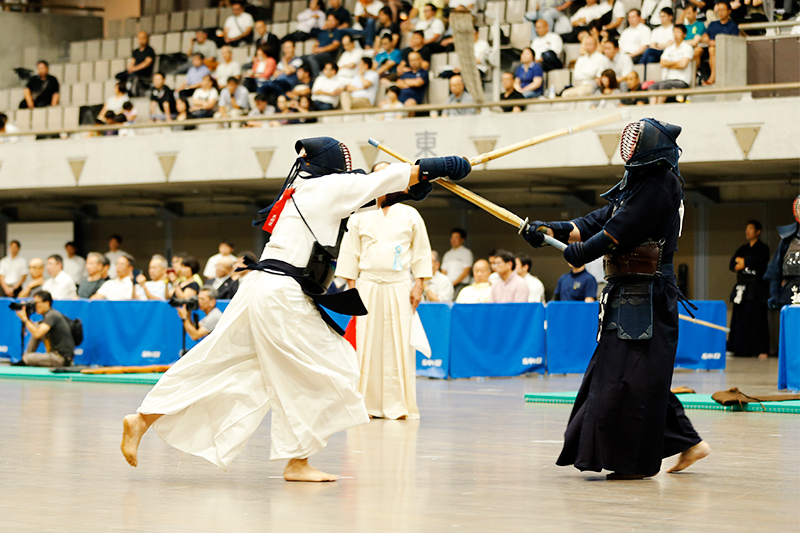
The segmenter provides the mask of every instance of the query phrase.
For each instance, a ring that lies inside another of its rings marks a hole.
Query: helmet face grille
[[[349,150],[346,145],[340,142],[339,145],[343,156],[344,162],[345,172],[350,172],[352,169],[352,161],[351,154]]]
[[[793,212],[795,219],[799,224],[800,222],[800,196],[796,197],[793,203]]]
[[[620,143],[620,153],[622,160],[627,164],[635,154],[641,132],[642,133],[643,125],[642,121],[637,121],[628,124],[623,131]]]

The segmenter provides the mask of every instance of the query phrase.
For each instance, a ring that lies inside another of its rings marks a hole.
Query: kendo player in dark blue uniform
[[[770,285],[770,297],[768,301],[769,308],[779,309],[785,305],[800,304],[800,195],[793,201],[793,211],[795,222],[791,224],[777,228],[781,241],[768,267],[764,278]]]
[[[626,125],[621,138],[621,154],[626,170],[621,182],[601,196],[610,204],[581,218],[565,222],[532,222],[522,234],[535,248],[542,245],[544,232],[569,245],[563,253],[567,263],[577,267],[603,256],[608,284],[600,299],[598,346],[587,369],[570,417],[558,466],[573,465],[581,471],[609,470],[608,479],[639,479],[654,476],[659,472],[663,458],[681,453],[678,463],[668,472],[677,472],[709,454],[711,448],[694,430],[678,399],[670,390],[678,340],[678,298],[683,298],[676,286],[672,263],[682,225],[683,207],[682,180],[678,168],[679,149],[676,139],[682,128],[650,119],[645,119]]]

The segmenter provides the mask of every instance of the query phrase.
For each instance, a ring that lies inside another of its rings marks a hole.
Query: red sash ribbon
[[[271,209],[263,226],[262,229],[270,234],[273,232],[274,228],[278,221],[288,199],[291,198],[295,190],[294,188],[288,188],[283,193],[280,198]]]

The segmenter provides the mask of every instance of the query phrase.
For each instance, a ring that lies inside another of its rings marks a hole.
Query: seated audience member
[[[87,276],[80,280],[77,290],[77,296],[80,298],[91,298],[104,283],[108,280],[107,274],[110,265],[108,259],[102,254],[96,252],[92,252],[87,255],[86,266]]]
[[[428,72],[422,68],[422,58],[420,54],[416,52],[412,52],[409,56],[409,69],[400,76],[397,81],[397,86],[400,90],[399,100],[407,107],[415,106],[423,102],[427,89],[429,83]]]
[[[491,52],[491,47],[486,39],[480,39],[480,33],[478,27],[475,25],[473,33],[473,52],[475,57],[476,65],[483,79],[486,79],[490,72],[491,66],[490,62]],[[460,71],[460,69],[455,70]]]
[[[289,121],[289,116],[294,112],[292,108],[289,107],[289,102],[285,95],[279,95],[276,100],[276,118],[270,121],[270,126],[273,127],[287,125]]]
[[[328,4],[329,6],[326,12],[326,15],[334,14],[338,22],[336,29],[343,30],[349,29],[352,25],[352,17],[350,13],[346,8],[342,6],[342,0],[329,0]]]
[[[566,41],[572,43],[580,42],[577,37],[580,32],[587,29],[593,21],[599,20],[611,10],[612,6],[605,2],[598,2],[598,0],[586,0],[586,4],[575,12],[570,18],[570,23],[573,29],[570,33],[564,34],[561,37]]]
[[[291,100],[298,99],[302,96],[308,96],[310,100],[314,80],[310,66],[305,63],[296,70],[296,84],[289,90],[286,93],[287,98]],[[290,102],[291,106],[295,104],[295,102]]]
[[[62,257],[63,261],[63,269],[72,279],[77,284],[86,274],[85,259],[79,255],[77,255],[77,245],[71,241],[65,244],[66,257]]]
[[[261,88],[267,84],[275,72],[277,63],[275,59],[267,55],[267,51],[265,47],[258,47],[256,51],[251,67],[245,74],[246,78],[244,83],[244,87],[251,92],[261,92]]]
[[[673,4],[673,0],[644,0],[641,4],[641,15],[643,19],[651,28],[655,28],[663,24],[663,20],[660,16],[663,9],[669,7],[670,9]]]
[[[575,64],[572,77],[573,87],[563,91],[562,96],[568,97],[581,96],[589,96],[598,86],[598,81],[603,71],[613,67],[608,58],[598,51],[597,40],[591,36],[587,36],[582,43],[585,49],[586,53],[578,58]]]
[[[515,76],[509,72],[504,72],[502,76],[502,83],[503,91],[500,96],[500,101],[513,100],[519,100],[524,99],[524,95],[515,89]],[[521,112],[522,108],[518,105],[506,106],[502,107],[503,112]]]
[[[462,228],[454,228],[451,230],[450,241],[451,248],[443,255],[442,261],[441,270],[451,281],[456,291],[470,283],[470,271],[473,266],[473,254],[464,244],[467,237],[467,232]]]
[[[234,77],[228,78],[226,86],[219,93],[218,111],[214,115],[215,118],[235,118],[244,116],[250,111],[249,92],[239,82],[238,78]],[[239,127],[241,123],[233,123],[230,127]]]
[[[396,86],[390,86],[387,90],[386,95],[386,99],[381,102],[379,106],[383,110],[387,111],[379,116],[379,120],[390,121],[400,120],[405,117],[405,113],[400,112],[404,107],[403,103],[399,101],[401,90]]]
[[[402,61],[402,55],[400,51],[396,49],[391,35],[384,35],[380,37],[381,49],[375,56],[374,60],[377,67],[377,72],[381,78],[386,78],[391,81],[397,80],[397,67]]]
[[[417,23],[415,27],[415,31],[423,31],[423,43],[433,52],[437,51],[439,46],[439,42],[442,38],[445,32],[445,26],[441,19],[437,17],[437,10],[435,6],[429,3],[424,6],[423,11],[423,15]]]
[[[217,299],[228,300],[233,298],[238,288],[238,282],[231,277],[236,259],[227,257],[219,260],[216,264],[216,277],[212,280],[211,285],[218,294]]]
[[[646,25],[641,17],[641,12],[637,9],[633,9],[628,12],[628,27],[621,32],[619,40],[619,47],[621,52],[629,56],[634,63],[639,63],[643,54],[651,41],[651,29]]]
[[[252,38],[254,23],[253,17],[243,9],[245,2],[238,0],[233,0],[230,4],[233,12],[225,21],[223,27],[223,38],[226,45],[236,47],[248,45],[252,42]],[[226,76],[225,79],[230,76]]]
[[[230,77],[235,77],[240,80],[242,76],[242,68],[241,64],[233,59],[233,52],[231,46],[223,46],[220,51],[221,60],[214,72],[214,77],[220,85],[221,84],[226,83]]]
[[[103,299],[111,301],[122,301],[138,299],[136,296],[133,275],[135,264],[134,258],[128,254],[124,254],[117,259],[115,266],[116,276],[102,284],[98,290],[91,297],[91,299]]]
[[[474,100],[470,94],[466,92],[463,80],[460,75],[454,75],[449,79],[450,94],[446,104],[465,104],[474,103]],[[450,117],[457,116],[473,115],[477,112],[475,108],[464,108],[460,109],[447,109],[442,112],[442,116],[446,116]]]
[[[694,62],[699,66],[703,52],[703,48],[699,46],[703,36],[706,32],[706,28],[705,24],[697,19],[697,7],[688,0],[686,0],[686,4],[683,9],[683,23],[686,28],[686,35],[685,40],[694,50]]]
[[[137,32],[138,47],[132,51],[132,57],[129,59],[126,71],[117,74],[116,79],[121,82],[123,90],[131,91],[134,79],[143,80],[151,80],[153,73],[153,69],[156,57],[155,51],[149,44],[149,37],[147,33],[143,31]]]
[[[348,80],[356,75],[360,59],[365,55],[364,51],[353,39],[350,35],[344,34],[342,37],[342,46],[343,50],[337,61],[338,73],[339,78]]]
[[[121,235],[115,234],[109,238],[109,251],[104,254],[108,259],[110,264],[114,266],[109,275],[112,278],[116,277],[116,271],[115,266],[118,258],[126,254],[120,247],[123,241]]]
[[[681,89],[690,87],[692,72],[691,62],[694,56],[694,49],[684,40],[686,33],[686,27],[681,24],[673,26],[674,43],[665,49],[659,62],[662,69],[662,80],[650,86],[649,90]],[[655,98],[655,104],[661,104],[666,102],[667,96],[660,96]]]
[[[578,268],[572,267],[571,272],[565,273],[559,279],[554,294],[554,300],[559,301],[572,301],[595,302],[597,293],[597,280],[587,271],[584,265]]]
[[[199,29],[192,40],[191,45],[186,54],[190,59],[195,55],[199,53],[202,57],[201,61],[210,71],[215,69],[217,65],[216,57],[219,51],[216,42],[208,38],[207,30],[203,29]],[[186,73],[191,65],[191,63],[178,70],[178,73]]]
[[[514,272],[523,279],[528,287],[529,292],[527,301],[533,303],[545,303],[545,291],[543,283],[538,278],[530,273],[530,269],[532,266],[532,260],[528,255],[520,254],[515,257],[515,268]]]
[[[140,300],[166,300],[167,288],[169,282],[167,277],[168,263],[165,257],[158,255],[154,255],[151,259],[148,268],[149,281],[143,274],[139,274],[136,279],[136,297]]]
[[[114,95],[108,98],[98,114],[98,122],[101,122],[100,118],[105,118],[109,111],[113,112],[115,117],[123,112],[123,103],[130,101],[129,97],[122,83],[117,82],[114,87]]]
[[[231,278],[237,281],[241,281],[244,277],[252,271],[248,270],[236,271],[240,268],[246,267],[245,258],[254,263],[259,261],[258,260],[253,252],[247,251],[238,255],[234,264],[234,270],[232,274],[231,273]]]
[[[294,55],[295,51],[295,44],[291,41],[285,41],[282,45],[283,56],[278,64],[272,80],[261,86],[259,92],[263,94],[271,94],[282,95],[291,90],[298,82],[297,70],[303,67],[304,63],[302,59]]]
[[[379,0],[361,0],[356,3],[353,15],[356,20],[362,29],[364,38],[365,48],[371,49],[375,41],[377,22],[380,11],[385,5]]]
[[[600,94],[607,95],[616,94],[620,93],[619,85],[614,70],[610,69],[601,72],[600,83],[596,92]],[[619,100],[613,99],[604,99],[591,105],[592,108],[596,108],[615,107],[620,105]]]
[[[367,57],[363,57],[359,62],[359,66],[358,73],[353,77],[340,95],[341,105],[343,110],[371,108],[375,106],[379,84],[379,76],[377,72],[372,69],[373,62],[371,58]]]
[[[204,63],[204,56],[196,52],[192,57],[191,62],[191,66],[186,74],[186,79],[181,85],[177,87],[179,98],[184,99],[190,98],[195,90],[201,87],[203,78],[211,75],[211,71]]]
[[[603,30],[610,31],[619,31],[626,19],[626,3],[622,0],[605,0],[607,4],[612,6],[610,13],[610,19],[607,20],[608,13],[599,21],[605,22],[602,27]]]
[[[626,95],[619,100],[622,105],[645,105],[649,104],[649,99],[644,94],[637,71],[632,71],[627,77],[624,83],[620,85],[621,92]],[[638,96],[633,93],[641,93],[641,96]]]
[[[200,88],[196,89],[193,94],[190,103],[189,114],[191,118],[212,118],[215,113],[219,99],[219,91],[215,88],[213,78],[209,75],[205,75],[202,81]]]
[[[428,280],[423,280],[423,295],[424,301],[447,303],[452,302],[454,297],[454,288],[448,277],[440,271],[441,263],[439,255],[436,251],[432,251],[432,266],[433,276]]]
[[[231,259],[232,261],[236,261],[236,257],[233,252],[235,248],[233,243],[229,241],[221,241],[218,246],[218,253],[210,256],[206,262],[202,275],[207,281],[216,278],[217,274],[216,266],[218,261],[222,259]],[[200,283],[201,287],[204,283]]]
[[[322,71],[322,75],[318,76],[313,83],[312,92],[312,99],[316,108],[321,111],[327,111],[335,109],[339,104],[339,96],[345,88],[342,81],[338,76],[338,66],[334,63],[326,63]]]
[[[543,19],[551,30],[556,31],[556,25],[559,24],[559,31],[562,27],[565,29],[571,25],[566,15],[574,2],[571,0],[537,0],[534,5],[534,10],[525,13],[525,19],[532,22],[536,22]]]
[[[248,114],[248,118],[259,118],[271,116],[275,114],[275,108],[268,104],[268,100],[266,96],[262,94],[257,94],[254,99],[255,106]],[[267,121],[259,120],[251,120],[246,123],[246,126],[251,127],[264,127]]]
[[[189,104],[187,100],[180,97],[176,102],[176,115],[174,121],[177,122],[182,122],[187,120],[191,118],[189,114]],[[172,129],[174,131],[181,131],[186,130],[195,129],[195,126],[173,126]]]
[[[492,284],[491,292],[488,303],[496,303],[528,302],[529,292],[527,283],[518,275],[514,274],[515,260],[513,254],[504,250],[498,250],[492,259],[491,267],[494,272],[498,274],[499,278],[496,282]]]
[[[40,323],[33,323],[27,315],[24,309],[15,312],[31,336],[21,360],[25,365],[43,367],[61,367],[71,365],[74,354],[75,346],[70,323],[63,314],[52,308],[53,298],[49,292],[42,290],[33,296],[36,308],[36,313],[44,317]],[[36,352],[41,341],[45,343],[45,353]]]
[[[536,21],[535,26],[536,35],[531,44],[531,48],[534,53],[534,60],[539,63],[543,71],[547,72],[551,70],[563,68],[563,64],[559,58],[563,50],[563,41],[559,34],[550,31],[547,21],[543,18]]]
[[[474,281],[473,283],[461,289],[456,298],[456,303],[485,303],[489,301],[493,287],[489,281],[489,277],[491,272],[489,263],[485,260],[481,259],[476,261],[472,269]]]
[[[336,57],[341,47],[342,36],[345,34],[338,27],[341,22],[334,13],[329,13],[323,30],[317,36],[317,40],[312,49],[313,59],[317,65],[323,65],[326,63],[335,62]]]
[[[123,103],[121,115],[124,117],[124,122],[129,124],[133,124],[137,120],[138,116],[138,110],[134,106],[132,101],[128,101]],[[119,117],[121,116],[117,114],[117,122],[120,122]],[[128,131],[134,131],[129,129]]]
[[[303,94],[289,104],[290,108],[295,112],[294,117],[288,120],[288,124],[308,124],[315,123],[319,120],[315,117],[308,117],[304,115],[318,110],[315,106],[309,95]]]
[[[23,92],[24,98],[19,105],[19,109],[28,109],[52,106],[58,106],[60,99],[60,88],[59,81],[53,76],[49,74],[49,65],[47,61],[41,60],[37,64],[37,75],[30,78]]]
[[[382,48],[385,49],[382,42],[383,37],[389,37],[394,48],[398,47],[401,30],[400,24],[395,21],[391,7],[385,6],[378,12],[378,21],[376,25],[375,33],[376,37],[373,44],[374,49]]]
[[[171,122],[177,115],[174,94],[171,88],[164,84],[164,74],[158,71],[153,78],[153,85],[150,95],[150,115],[151,121],[158,122]]]
[[[216,306],[217,295],[216,290],[209,286],[202,286],[197,297],[199,307],[206,315],[199,323],[196,327],[189,311],[187,310],[185,305],[177,308],[177,312],[182,321],[185,332],[189,335],[192,340],[197,341],[205,337],[212,332],[222,316],[222,313]]]
[[[2,289],[2,296],[13,298],[21,291],[22,285],[27,276],[28,270],[28,264],[23,257],[19,256],[21,244],[16,240],[12,240],[9,244],[9,254],[4,258],[0,260],[0,286]]]
[[[522,94],[526,98],[535,98],[543,95],[543,78],[544,74],[542,68],[534,59],[534,54],[531,48],[526,48],[522,51],[520,60],[521,64],[516,68],[515,77],[514,89]]]
[[[98,119],[98,125],[111,126],[117,124],[117,116],[114,112],[110,110],[104,113],[103,119],[104,119],[101,123]],[[115,129],[111,130],[107,130],[103,131],[100,135],[105,136],[115,136],[119,134],[119,129]]]
[[[739,35],[739,30],[738,26],[731,18],[731,4],[726,0],[720,0],[714,5],[714,10],[719,20],[709,23],[706,33],[701,37],[701,42],[708,44],[710,74],[707,80],[703,82],[703,85],[714,85],[716,77],[716,53],[715,41],[716,37],[721,34],[735,36]]]
[[[197,295],[200,289],[204,284],[203,279],[199,276],[200,268],[198,260],[190,255],[182,258],[180,265],[174,265],[175,271],[168,271],[168,278],[171,285],[167,291],[167,298],[173,298],[186,299]],[[179,282],[179,275],[184,280]]]
[[[262,20],[256,20],[254,27],[254,37],[253,44],[256,48],[256,50],[263,49],[267,57],[272,58],[276,63],[280,56],[280,40],[277,36],[269,31],[266,23]]]
[[[45,280],[44,276],[45,264],[40,258],[34,258],[29,263],[28,270],[31,278],[23,285],[23,287],[16,297],[23,298],[32,297],[41,290]]]
[[[15,125],[10,123],[7,115],[3,113],[0,113],[0,134],[15,134],[20,133],[20,129]],[[5,143],[10,144],[18,143],[20,139],[18,136],[10,135],[11,136],[0,137],[0,145]]]
[[[673,22],[674,15],[671,8],[666,7],[660,11],[661,24],[652,30],[651,37],[651,41],[639,62],[642,64],[655,63],[659,62],[661,56],[664,50],[673,43]]]
[[[621,53],[617,40],[613,38],[611,38],[602,44],[603,53],[611,63],[611,67],[614,71],[617,78],[622,79],[626,78],[634,69],[634,65],[632,59],[627,54]]]
[[[425,70],[429,69],[431,57],[431,50],[424,44],[424,32],[420,31],[414,31],[409,38],[409,46],[401,51],[402,60],[397,71],[398,75],[401,75],[410,69],[409,58],[410,54],[415,52],[419,54],[421,58],[421,68]]]
[[[408,13],[407,19],[400,25],[403,33],[409,33],[410,29],[414,27],[421,18],[421,14],[424,10],[425,5],[429,3],[433,4],[437,10],[437,14],[442,13],[443,10],[448,4],[447,0],[434,0],[430,1],[426,0],[413,0],[411,9]]]
[[[50,277],[42,284],[42,290],[50,293],[55,300],[71,300],[77,298],[77,292],[75,283],[71,276],[63,270],[63,260],[60,255],[54,254],[47,259],[46,265],[46,269]]]
[[[324,28],[327,15],[323,10],[324,6],[321,0],[310,0],[307,8],[297,15],[297,26],[296,31],[286,37],[293,41],[305,41],[315,36],[318,32]]]

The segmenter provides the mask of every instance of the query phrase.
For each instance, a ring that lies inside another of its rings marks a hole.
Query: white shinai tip
[[[380,143],[376,139],[372,138],[371,137],[368,141],[369,144],[377,148]]]

